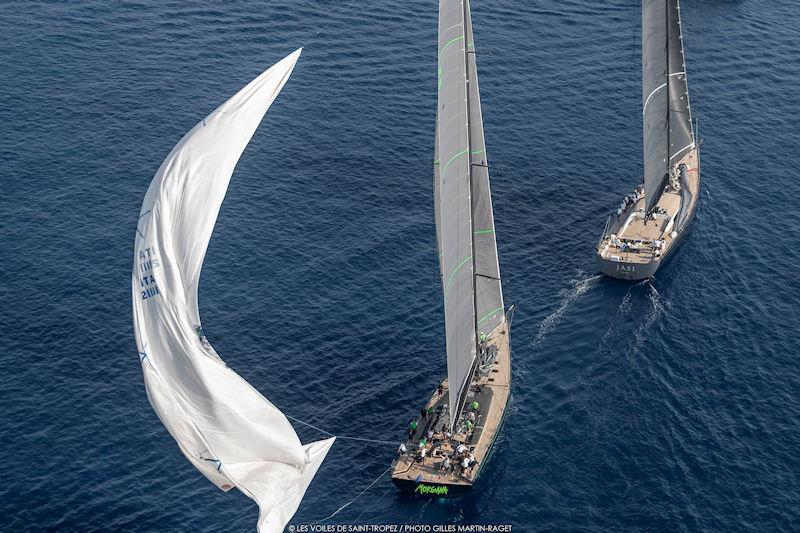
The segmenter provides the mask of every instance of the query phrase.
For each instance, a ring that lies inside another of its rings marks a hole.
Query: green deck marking
[[[453,270],[449,278],[444,290],[444,294],[446,295],[449,288],[455,276],[463,265],[472,259],[471,255],[461,261]]]
[[[503,310],[503,306],[498,308],[494,309],[488,313],[476,323],[479,325],[483,322],[489,318],[495,313]]]

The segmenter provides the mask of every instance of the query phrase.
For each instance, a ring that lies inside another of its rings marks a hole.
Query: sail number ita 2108
[[[153,275],[153,270],[161,265],[160,264],[155,247],[149,247],[139,252],[139,266],[140,274],[141,296],[143,300],[156,296],[160,294],[159,288]]]

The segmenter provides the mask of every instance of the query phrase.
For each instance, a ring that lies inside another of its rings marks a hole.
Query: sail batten
[[[285,84],[299,56],[300,49],[268,69],[189,131],[167,156],[154,177],[144,199],[136,231],[132,280],[134,329],[148,397],[156,413],[187,459],[213,483],[226,492],[235,486],[260,505],[258,527],[261,532],[280,532],[295,512],[307,488],[333,442],[333,438],[303,445],[286,417],[260,393],[225,364],[203,334],[197,302],[200,273],[208,244],[235,165],[264,115]]]
[[[480,332],[490,333],[504,318],[489,181],[469,4],[468,0],[439,0],[438,94],[434,173],[434,199],[444,301],[451,424],[455,424],[467,391],[477,354],[477,341]]]

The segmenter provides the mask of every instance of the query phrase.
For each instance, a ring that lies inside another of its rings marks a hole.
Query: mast
[[[670,154],[670,134],[671,128],[669,115],[671,106],[670,91],[671,70],[670,57],[670,22],[671,18],[670,7],[671,2],[668,0],[665,3],[665,18],[667,26],[666,36],[667,38],[665,43],[667,54],[667,81],[665,89],[667,96],[667,127],[666,131],[667,139],[667,173],[665,181],[669,179],[670,167],[670,162],[669,158]],[[645,215],[649,215],[649,211],[646,211]],[[659,199],[661,195],[659,191]]]
[[[466,100],[467,134],[467,150],[471,156],[472,148],[470,101],[469,94],[470,90],[469,61],[469,46],[468,39],[472,40],[471,30],[468,32],[468,21],[471,21],[471,15],[469,11],[469,0],[463,0],[462,8],[463,28],[465,37],[463,45],[465,88],[468,96]],[[453,428],[463,409],[467,392],[479,358],[478,329],[477,291],[473,281],[472,297],[474,326],[473,333],[473,341],[475,353],[466,381],[459,394],[458,403],[459,408],[451,418],[451,429]],[[468,175],[470,207],[470,234],[472,254],[472,268],[473,276],[477,275],[475,247],[474,205],[472,176],[473,176],[471,159],[468,169]]]

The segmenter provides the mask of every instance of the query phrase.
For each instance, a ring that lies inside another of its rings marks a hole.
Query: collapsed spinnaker
[[[146,194],[137,225],[132,280],[134,328],[148,397],[156,413],[190,462],[220,489],[227,491],[236,487],[259,504],[258,530],[262,532],[281,532],[298,508],[308,486],[333,443],[334,437],[303,445],[286,417],[251,385],[226,365],[203,335],[198,307],[199,278],[207,247],[234,168],[262,118],[287,81],[302,51],[297,50],[256,78],[189,131],[171,151],[158,170]]]

